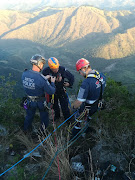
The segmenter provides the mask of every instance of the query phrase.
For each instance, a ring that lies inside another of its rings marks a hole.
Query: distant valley
[[[1,10],[0,13],[0,23],[2,28],[0,30],[0,39],[15,39],[28,40],[50,47],[57,48],[62,47],[64,51],[76,52],[80,52],[84,55],[88,55],[93,57],[109,59],[124,58],[135,54],[135,11],[105,11],[92,7],[86,6],[82,6],[77,8],[73,7],[71,8],[47,8],[41,11],[34,11],[33,13],[13,11]]]
[[[0,73],[1,75],[5,74],[6,76],[10,72],[14,73],[14,77],[20,81],[22,71],[26,68],[30,68],[29,60],[32,55],[36,53],[42,54],[47,58],[54,56],[60,60],[60,63],[70,69],[74,73],[79,81],[80,77],[76,76],[75,65],[76,60],[82,57],[86,58],[91,61],[92,67],[104,72],[105,73],[119,81],[123,81],[127,84],[133,84],[135,80],[135,39],[135,10],[128,11],[124,10],[118,11],[106,11],[88,6],[80,6],[82,7],[60,8],[46,8],[41,10],[30,12],[24,12],[9,10],[0,10]]]

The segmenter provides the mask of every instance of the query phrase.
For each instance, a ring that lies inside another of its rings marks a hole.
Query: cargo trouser
[[[25,131],[29,130],[32,126],[32,121],[33,123],[35,113],[37,109],[39,110],[41,123],[41,130],[43,130],[42,127],[45,126],[45,128],[48,126],[49,122],[49,116],[47,111],[45,107],[44,106],[44,101],[33,101],[35,102],[28,100],[27,99],[27,104],[26,115],[24,123],[24,131]]]

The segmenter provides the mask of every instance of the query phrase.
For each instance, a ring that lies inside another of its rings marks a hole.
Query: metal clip
[[[26,99],[23,104],[24,109],[28,109],[27,103],[27,99]]]
[[[101,101],[99,101],[98,105],[98,109],[99,107],[101,109],[103,106],[103,102]]]
[[[54,95],[53,93],[51,100],[51,104],[54,104]]]

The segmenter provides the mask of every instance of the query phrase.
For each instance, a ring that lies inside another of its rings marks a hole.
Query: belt
[[[39,101],[45,99],[45,97],[41,96],[43,97],[39,96],[27,96],[28,100],[30,100],[34,102],[35,101]]]
[[[99,100],[96,100],[93,104],[85,103],[85,108],[86,106],[89,107],[97,106],[99,102]]]

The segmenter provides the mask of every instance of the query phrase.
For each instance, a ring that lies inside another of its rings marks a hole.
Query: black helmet
[[[30,63],[33,65],[38,65],[39,62],[42,62],[44,65],[46,62],[46,61],[44,57],[38,54],[34,54],[36,55],[32,56],[31,60],[30,58]]]

